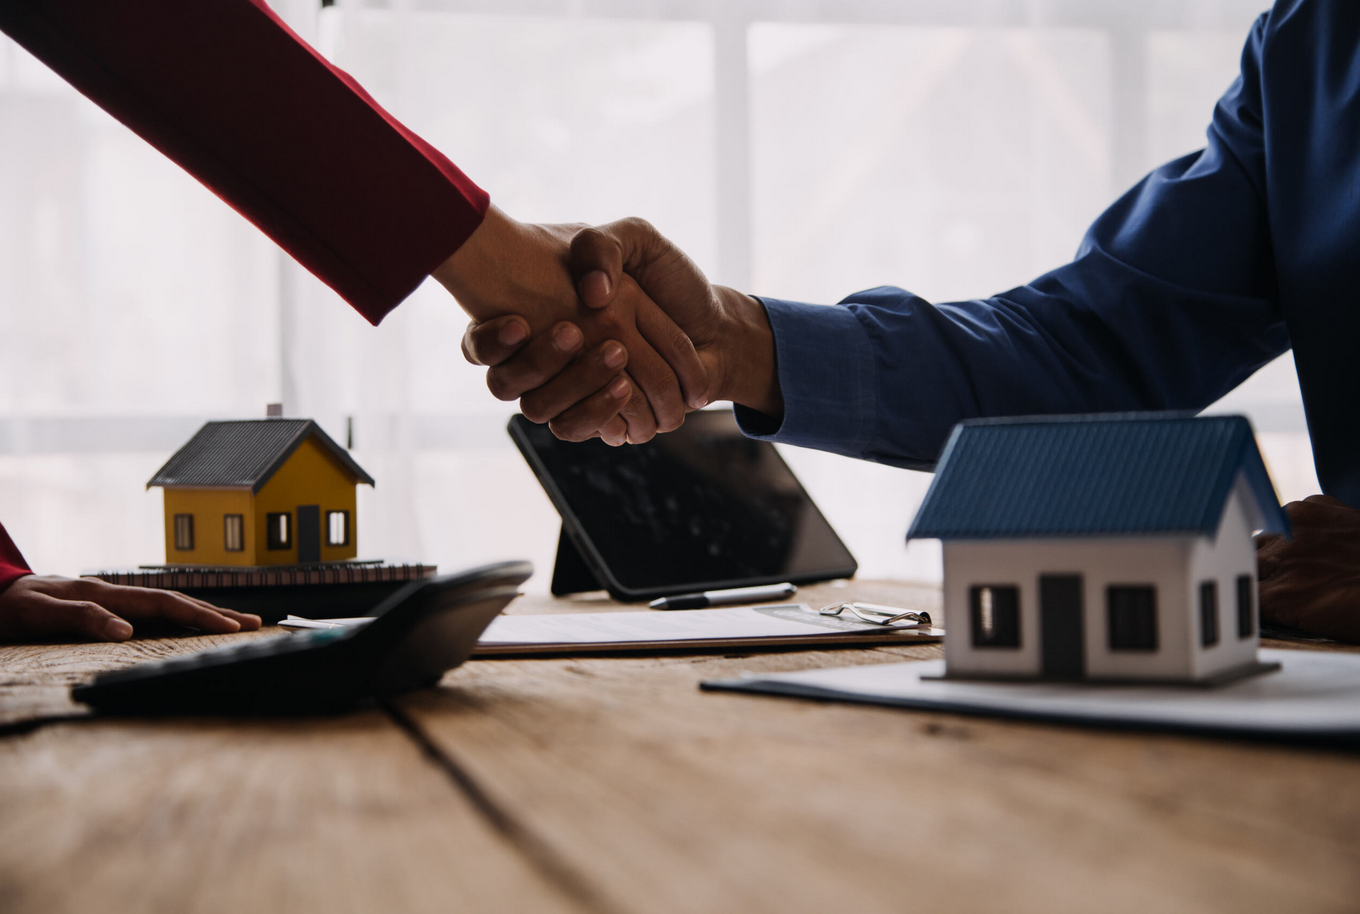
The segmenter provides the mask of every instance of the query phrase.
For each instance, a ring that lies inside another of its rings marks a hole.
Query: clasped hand
[[[730,400],[771,415],[783,413],[775,370],[773,340],[763,306],[748,295],[710,283],[690,258],[643,220],[627,219],[600,227],[566,226],[533,227],[560,246],[571,302],[553,313],[570,319],[551,322],[534,315],[553,308],[534,293],[497,297],[509,306],[469,307],[469,294],[445,282],[475,319],[463,338],[463,353],[470,362],[488,367],[487,382],[492,394],[503,400],[519,399],[522,413],[534,422],[547,422],[556,436],[572,442],[598,436],[610,444],[640,443],[680,425],[686,411],[717,400]]]
[[[476,363],[499,366],[487,378],[492,394],[504,400],[522,399],[521,408],[532,421],[549,422],[557,435],[577,441],[597,434],[612,444],[644,441],[681,425],[686,411],[710,402],[711,375],[696,349],[694,338],[617,266],[605,276],[595,267],[601,251],[581,239],[590,237],[584,226],[518,224],[492,207],[480,229],[434,273],[478,324],[464,339],[464,353]],[[519,356],[503,366],[512,352]]]

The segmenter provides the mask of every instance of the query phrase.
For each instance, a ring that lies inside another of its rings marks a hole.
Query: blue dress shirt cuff
[[[758,296],[765,309],[773,330],[777,371],[785,408],[782,420],[737,405],[734,410],[740,428],[747,436],[860,457],[870,444],[875,427],[874,354],[867,331],[848,307],[806,304]]]

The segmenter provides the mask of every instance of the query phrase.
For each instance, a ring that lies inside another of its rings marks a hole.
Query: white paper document
[[[945,633],[940,629],[908,622],[886,626],[822,614],[803,603],[743,607],[664,612],[657,611],[515,615],[497,617],[481,635],[474,655],[535,653],[568,653],[694,647],[817,645],[937,642]],[[288,631],[296,631],[363,626],[372,621],[371,617],[314,620],[291,615],[279,624]]]
[[[1278,737],[1329,737],[1360,738],[1360,655],[1329,652],[1261,649],[1260,661],[1281,663],[1281,669],[1211,688],[1179,685],[1104,685],[1084,683],[1022,682],[1008,683],[935,679],[944,672],[944,660],[937,660],[812,670],[790,673],[750,674],[740,679],[704,683],[704,688],[892,705],[921,709],[1041,719],[1098,725],[1211,732]]]
[[[872,640],[893,643],[937,641],[944,631],[911,623],[885,626],[821,615],[805,603],[668,612],[655,611],[501,616],[494,620],[479,640],[477,654],[523,652],[535,650],[663,648],[696,645],[812,643],[816,644],[860,643]]]

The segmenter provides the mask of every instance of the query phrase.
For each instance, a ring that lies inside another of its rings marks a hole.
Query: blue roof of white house
[[[1114,414],[965,421],[955,428],[941,456],[932,484],[908,534],[908,538],[970,539],[1171,534],[1215,534],[1236,479],[1241,475],[1253,496],[1263,529],[1289,534],[1290,529],[1256,445],[1249,421],[1243,416],[1194,417],[1182,414]]]

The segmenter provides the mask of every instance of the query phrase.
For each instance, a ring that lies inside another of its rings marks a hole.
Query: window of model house
[[[226,514],[224,518],[224,550],[230,552],[238,552],[244,550],[244,519],[242,514]]]
[[[1155,651],[1158,646],[1158,638],[1155,588],[1147,585],[1114,585],[1107,588],[1107,599],[1109,646],[1111,651]]]
[[[1015,648],[1020,646],[1019,606],[1019,588],[1012,585],[978,585],[970,588],[970,613],[972,626],[972,646],[977,647],[992,647]]]
[[[268,513],[266,517],[266,544],[268,550],[284,550],[292,548],[291,529],[291,514],[287,512],[279,512],[275,513]]]
[[[350,537],[349,522],[349,512],[344,510],[327,511],[327,546],[344,546],[349,544]]]
[[[174,548],[178,550],[185,551],[194,549],[193,514],[175,514],[173,518]]]
[[[1218,606],[1217,581],[1209,580],[1201,582],[1199,590],[1199,603],[1201,646],[1209,647],[1218,643],[1219,639]]]
[[[1252,577],[1248,575],[1239,575],[1236,580],[1238,627],[1239,638],[1248,638],[1255,634],[1256,611],[1254,603],[1254,590]]]

